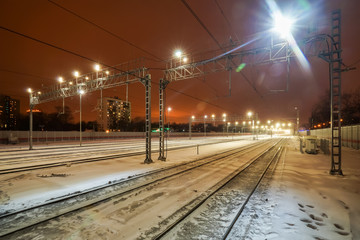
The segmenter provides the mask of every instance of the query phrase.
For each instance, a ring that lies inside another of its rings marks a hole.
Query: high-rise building
[[[125,127],[130,122],[131,118],[131,104],[116,97],[112,98],[106,97],[98,100],[99,112],[98,118],[99,128],[100,131],[119,131]]]
[[[20,116],[20,101],[15,99],[12,99],[10,96],[0,95],[0,129],[3,130],[15,130]]]

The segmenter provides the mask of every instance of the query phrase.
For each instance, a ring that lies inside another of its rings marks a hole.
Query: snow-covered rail
[[[76,192],[47,202],[47,203],[12,212],[0,213],[0,224],[2,227],[0,231],[0,236],[8,236],[22,230],[41,223],[45,223],[52,219],[65,215],[68,213],[98,205],[104,202],[112,201],[113,199],[122,197],[127,194],[130,194],[140,189],[144,190],[151,185],[155,185],[161,182],[167,181],[172,178],[194,170],[200,168],[213,164],[217,164],[228,161],[230,157],[245,155],[252,151],[258,151],[259,148],[269,148],[269,141],[262,141],[254,144],[222,152],[210,157],[203,158],[169,167],[156,170],[135,176],[115,182],[109,182],[108,184],[79,192]]]
[[[92,144],[87,146],[79,147],[72,146],[57,148],[48,148],[40,150],[26,151],[13,151],[9,153],[5,152],[0,152],[0,174],[6,174],[48,168],[65,166],[115,159],[133,156],[141,155],[145,154],[143,142],[132,140],[134,141],[126,141],[110,144]],[[233,139],[225,139],[210,138],[206,139],[198,139],[190,141],[176,140],[176,139],[169,141],[168,147],[168,151],[190,148],[233,141],[242,140],[242,138]],[[156,149],[153,153],[159,152]],[[158,143],[152,143],[155,145]]]
[[[232,230],[246,205],[272,164],[277,162],[281,154],[285,140],[276,143],[270,148],[262,152],[251,160],[247,165],[240,168],[226,179],[214,187],[213,191],[208,195],[199,201],[188,206],[184,210],[184,214],[153,238],[156,239],[192,239],[196,238],[205,239],[228,239]],[[229,239],[235,239],[230,237]]]

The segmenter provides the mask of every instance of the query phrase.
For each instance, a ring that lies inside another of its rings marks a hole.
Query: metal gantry
[[[100,71],[85,74],[75,78],[74,81],[68,81],[60,83],[51,87],[42,89],[39,91],[31,91],[29,95],[30,97],[30,104],[29,149],[33,149],[33,141],[32,137],[33,131],[33,108],[38,104],[44,103],[79,95],[79,91],[83,91],[84,93],[116,87],[124,85],[128,86],[128,84],[141,82],[145,87],[145,118],[146,140],[146,156],[145,163],[149,163],[152,162],[151,157],[151,76],[148,72],[147,68],[143,67],[143,60],[138,60],[107,68]]]
[[[329,77],[331,89],[331,114],[332,136],[331,142],[332,146],[332,161],[331,174],[342,174],[341,167],[341,74],[341,27],[341,17],[340,10],[332,11],[332,24],[331,37],[327,34],[320,34],[306,38],[296,44],[298,48],[294,49],[288,40],[283,40],[279,39],[275,41],[271,36],[270,46],[238,51],[239,47],[224,53],[220,53],[213,57],[197,61],[188,56],[187,59],[192,59],[192,63],[186,63],[177,58],[170,59],[164,72],[166,83],[200,77],[207,74],[218,72],[229,71],[229,72],[244,63],[251,66],[264,64],[286,62],[287,64],[287,71],[286,88],[279,90],[271,90],[277,92],[287,92],[289,85],[289,75],[291,59],[297,57],[299,53],[303,54],[308,57],[312,57],[317,56],[324,59],[329,62],[329,69],[330,75]],[[231,90],[231,72],[229,75],[229,93]],[[163,112],[160,108],[160,122],[163,122]],[[160,136],[163,136],[164,128],[160,126]],[[160,152],[163,152],[164,144],[159,144]],[[159,102],[163,103],[163,93],[161,93]],[[328,40],[330,39],[331,43],[329,48]]]

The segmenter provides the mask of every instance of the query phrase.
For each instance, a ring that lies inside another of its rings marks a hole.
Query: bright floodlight
[[[61,83],[65,80],[62,79],[64,78],[60,76],[61,77],[57,77],[59,78],[57,79],[59,83]]]
[[[86,92],[82,89],[81,89],[78,91],[80,95],[84,94]]]
[[[180,50],[176,50],[175,52],[175,56],[179,58],[181,57],[182,53]]]
[[[100,71],[100,65],[99,64],[95,64],[94,67],[95,71]]]
[[[248,112],[247,114],[249,118],[250,117],[252,116],[252,112]]]
[[[79,77],[79,72],[78,71],[74,71],[73,74],[76,78]]]
[[[288,38],[291,34],[292,26],[294,22],[294,20],[288,17],[284,16],[280,13],[276,13],[278,14],[274,14],[274,26],[273,30],[281,35],[279,36],[283,38]]]
[[[168,107],[167,111],[168,110],[169,113],[172,109],[171,107]]]
[[[30,93],[32,93],[32,89],[30,88],[29,88],[26,90]]]

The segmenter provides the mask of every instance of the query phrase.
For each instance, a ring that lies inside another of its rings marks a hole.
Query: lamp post
[[[77,85],[78,83],[78,81],[77,80],[79,76],[79,72],[78,71],[74,71],[73,74],[75,78],[76,82]]]
[[[254,127],[254,122],[253,113],[252,112],[248,112],[247,114],[248,116],[252,121],[251,120],[252,124],[252,130],[253,140],[255,140],[254,131],[255,125]]]
[[[212,114],[211,116],[213,123],[214,128],[215,126],[215,114]]]
[[[236,128],[238,124],[238,121],[236,121],[235,124],[235,128],[234,132],[236,135]]]
[[[204,136],[206,136],[206,123],[207,115],[204,115]]]
[[[225,113],[224,112],[222,116],[223,118],[223,135],[225,135],[225,129],[226,125],[225,127],[226,123],[226,118],[227,114]]]
[[[189,140],[191,140],[191,132],[192,122],[195,118],[195,116],[191,116],[189,120]]]
[[[99,64],[95,64],[94,67],[95,72],[96,70],[96,80],[98,83],[98,85],[102,85],[100,87],[100,130],[103,131],[104,131],[103,125],[104,127],[103,120],[103,96],[102,79],[100,84],[98,76],[98,74],[101,69],[100,65]]]
[[[29,98],[29,109],[30,107],[29,114],[29,150],[32,150],[33,148],[33,106],[34,106],[33,102],[32,89],[30,88],[28,88]]]
[[[167,114],[168,112],[167,116],[168,114],[168,127],[167,134],[168,132],[167,136],[169,139],[170,126],[169,128],[170,120],[170,114],[169,116],[170,112],[171,110],[172,112],[172,108],[170,107],[167,108]]]
[[[227,138],[228,136],[228,129],[230,125],[230,122],[228,122],[227,125]]]
[[[80,146],[82,146],[82,96],[85,92],[83,91],[85,90],[79,89],[78,94],[79,92],[80,102]]]

